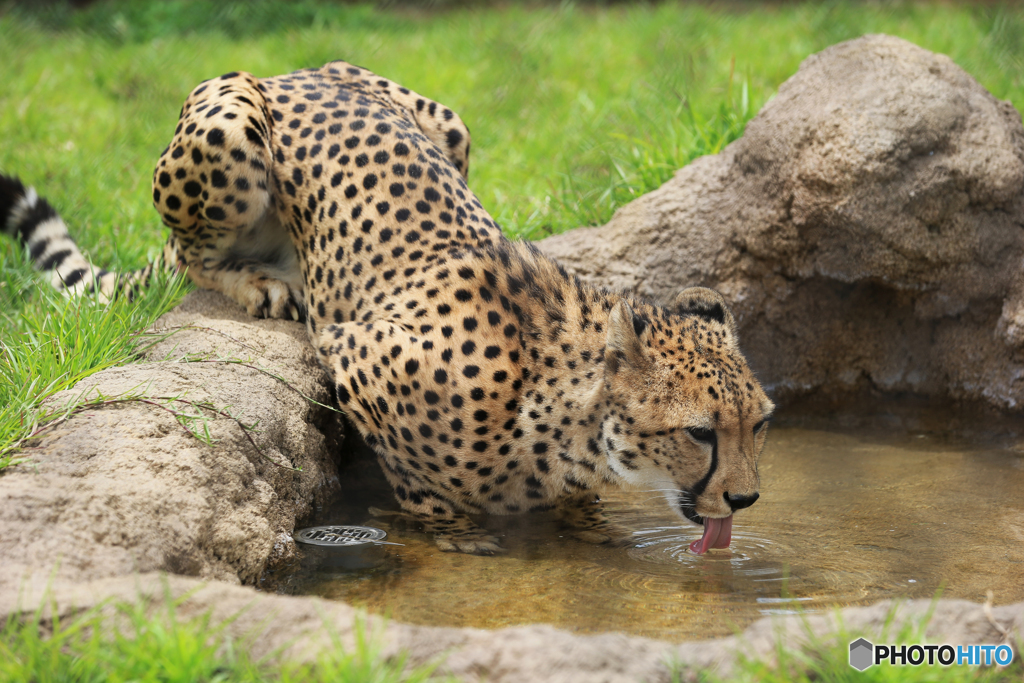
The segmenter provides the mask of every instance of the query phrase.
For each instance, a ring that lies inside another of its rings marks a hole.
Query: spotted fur
[[[658,490],[678,513],[699,524],[706,517],[724,517],[754,501],[758,487],[757,464],[772,406],[739,351],[735,322],[722,296],[703,287],[687,289],[667,308],[586,285],[527,243],[508,241],[466,184],[470,134],[454,111],[344,61],[264,80],[238,71],[201,84],[187,98],[172,140],[154,173],[153,202],[173,234],[169,243],[195,283],[231,296],[254,315],[303,319],[321,362],[329,373],[337,402],[375,452],[403,510],[434,534],[440,549],[489,554],[500,550],[497,540],[468,519],[474,513],[510,514],[555,509],[589,541],[620,541],[600,510],[599,493],[608,486]]]

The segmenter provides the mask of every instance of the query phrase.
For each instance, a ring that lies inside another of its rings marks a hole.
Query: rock
[[[378,617],[362,615],[350,605],[311,597],[302,598],[256,593],[250,588],[187,578],[145,574],[130,579],[106,579],[84,583],[60,582],[16,596],[7,591],[0,592],[0,619],[13,614],[30,617],[45,597],[62,618],[100,605],[111,615],[119,603],[145,600],[153,611],[161,610],[167,599],[175,600],[179,620],[211,614],[210,631],[221,628],[240,647],[246,647],[254,658],[272,657],[309,662],[338,642],[349,652],[354,648],[359,628],[378,635],[381,657],[396,658],[407,654],[410,666],[441,662],[438,672],[469,682],[509,683],[527,681],[558,683],[658,683],[673,680],[667,662],[677,662],[684,681],[705,680],[709,670],[728,680],[741,656],[774,664],[779,641],[789,650],[842,646],[862,635],[877,644],[913,644],[917,638],[900,639],[904,626],[918,625],[931,614],[923,642],[959,644],[1010,644],[1019,658],[1018,644],[1024,632],[1024,602],[992,608],[990,618],[983,606],[960,600],[895,602],[890,601],[824,614],[763,618],[736,636],[705,641],[676,644],[613,633],[585,636],[542,625],[495,630],[415,626],[386,622]]]
[[[621,208],[605,227],[579,229],[541,241],[538,246],[591,283],[632,290],[666,303],[682,288],[698,284],[719,289],[733,303],[744,351],[764,382],[784,398],[808,392],[844,392],[861,388],[960,399],[982,399],[1003,408],[1020,410],[1024,404],[1024,136],[1020,115],[1008,102],[1000,102],[950,60],[893,37],[874,34],[836,45],[808,58],[748,126],[744,136],[718,155],[697,159],[660,188]]]
[[[85,581],[157,570],[236,583],[255,584],[269,566],[295,552],[291,534],[296,522],[332,491],[337,482],[335,454],[323,433],[342,434],[335,414],[304,399],[300,393],[329,404],[320,370],[302,324],[250,319],[242,309],[219,294],[203,291],[190,294],[180,306],[160,319],[154,329],[166,336],[146,351],[146,362],[99,372],[50,400],[57,407],[78,398],[144,396],[152,403],[133,400],[84,410],[48,431],[21,454],[29,461],[6,471],[0,479],[0,554],[4,559],[0,590],[18,590],[24,583],[45,585],[53,577]],[[197,414],[197,408],[165,397],[205,402],[255,428],[247,433],[262,450],[260,455],[237,422],[204,409],[213,446],[186,432],[169,410]],[[264,368],[287,381],[282,381],[254,368]]]

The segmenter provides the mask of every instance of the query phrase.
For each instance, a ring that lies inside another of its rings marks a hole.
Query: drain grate
[[[307,544],[326,547],[347,547],[368,544],[401,545],[384,541],[386,534],[383,530],[371,527],[347,525],[349,526],[326,526],[312,527],[300,530],[294,536],[296,541]]]

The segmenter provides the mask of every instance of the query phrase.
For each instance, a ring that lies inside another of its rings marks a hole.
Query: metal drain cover
[[[295,533],[294,539],[299,542],[316,546],[336,548],[363,545],[398,545],[384,541],[387,535],[385,531],[372,527],[347,525],[348,526],[322,526],[305,528]]]

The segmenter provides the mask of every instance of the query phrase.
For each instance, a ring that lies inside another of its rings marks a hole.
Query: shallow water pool
[[[342,600],[406,623],[491,628],[542,622],[585,633],[620,631],[672,641],[728,635],[764,615],[866,603],[892,597],[931,598],[942,588],[942,596],[982,601],[991,589],[998,604],[1024,599],[1024,444],[1006,422],[981,425],[948,412],[932,411],[925,415],[896,409],[864,417],[794,418],[773,426],[761,464],[761,498],[753,507],[735,515],[732,548],[695,556],[686,546],[700,536],[700,529],[673,516],[658,493],[616,493],[607,497],[612,518],[632,531],[636,544],[626,548],[595,546],[574,539],[550,516],[482,517],[482,525],[498,533],[509,552],[505,556],[479,557],[438,552],[429,536],[389,526],[388,517],[373,518],[367,507],[398,508],[372,456],[363,450],[341,474],[343,490],[336,503],[306,524],[368,524],[388,529],[388,540],[405,545],[387,547],[384,563],[376,568],[345,572],[308,566],[281,579],[281,591]]]

